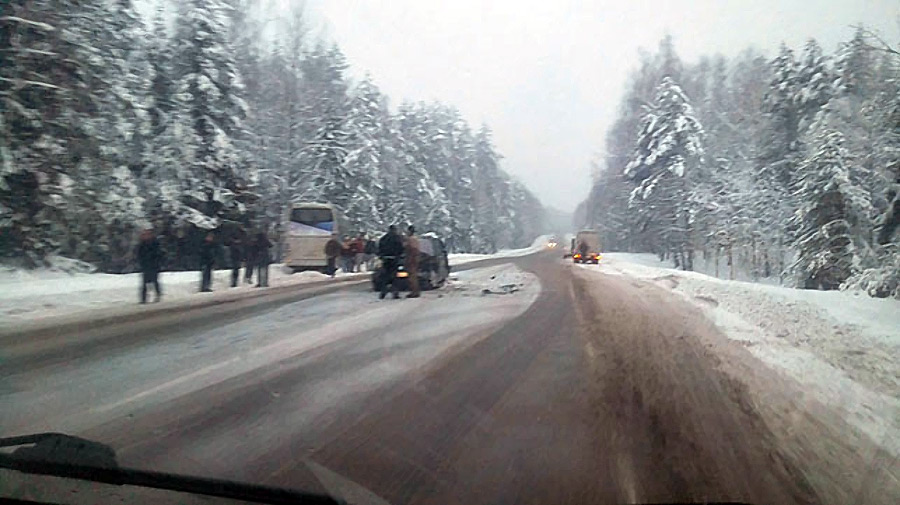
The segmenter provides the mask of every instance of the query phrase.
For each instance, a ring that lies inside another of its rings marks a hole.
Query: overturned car
[[[429,233],[419,237],[420,253],[418,275],[418,280],[421,291],[436,289],[444,285],[449,277],[450,269],[445,243],[435,234]],[[374,291],[380,291],[385,282],[395,282],[399,291],[410,291],[409,273],[404,266],[405,257],[400,257],[398,261],[398,266],[394,274],[394,279],[388,279],[389,274],[382,263],[382,259],[378,260],[377,267],[372,275],[372,285]]]

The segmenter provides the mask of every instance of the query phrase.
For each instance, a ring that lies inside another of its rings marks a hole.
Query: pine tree
[[[860,243],[854,231],[865,222],[870,203],[865,192],[851,183],[849,161],[843,145],[844,139],[840,133],[824,128],[813,139],[811,153],[800,166],[801,177],[796,190],[801,203],[794,218],[797,230],[793,244],[798,252],[798,257],[792,268],[799,285],[808,289],[835,290],[860,268]]]
[[[334,204],[341,209],[347,209],[351,196],[343,190],[343,182],[348,179],[344,164],[349,142],[346,124],[349,114],[348,88],[344,75],[346,63],[342,54],[336,46],[328,47],[320,45],[303,60],[300,66],[304,87],[302,96],[300,133],[303,144],[295,160],[295,169],[289,174],[290,185],[295,193],[305,199],[312,199]]]
[[[858,101],[871,94],[871,86],[874,81],[874,72],[875,64],[871,47],[867,43],[864,28],[858,27],[850,41],[841,45],[835,58],[835,71],[834,94],[854,97],[857,101],[855,109],[859,106]]]
[[[8,57],[0,67],[0,96],[3,100],[0,140],[0,152],[3,156],[0,177],[0,228],[3,238],[0,247],[4,254],[21,257],[28,266],[37,266],[60,247],[60,239],[66,231],[63,220],[70,208],[68,201],[72,195],[74,168],[82,159],[89,163],[99,158],[98,125],[93,115],[101,107],[92,87],[96,82],[91,66],[83,61],[85,54],[78,31],[67,27],[70,18],[79,17],[81,5],[72,2],[16,1],[7,6],[11,15],[0,17],[0,46],[7,48]]]
[[[763,110],[768,122],[767,131],[762,139],[760,152],[762,167],[761,179],[765,182],[773,184],[777,189],[788,189],[791,183],[799,149],[799,129],[800,113],[797,106],[799,84],[798,79],[798,71],[793,51],[783,44],[778,55],[772,62],[772,80],[763,101]]]
[[[354,90],[349,107],[349,115],[346,128],[350,136],[347,155],[343,160],[344,170],[348,178],[345,182],[345,190],[350,196],[347,206],[344,210],[349,220],[361,230],[370,230],[383,229],[385,221],[378,211],[377,197],[384,189],[381,179],[380,170],[383,153],[383,130],[387,112],[385,99],[378,89],[370,79],[366,78]]]
[[[499,158],[493,145],[492,133],[489,127],[482,125],[476,136],[474,148],[474,162],[476,170],[475,189],[473,197],[473,206],[476,220],[474,226],[476,231],[473,235],[472,252],[493,253],[499,249],[500,245],[499,235],[512,225],[503,211],[501,189],[504,184],[499,167]]]
[[[828,59],[823,53],[821,48],[814,39],[810,39],[805,46],[797,68],[795,98],[796,109],[801,119],[807,126],[813,121],[818,112],[831,98],[834,80]],[[803,129],[805,125],[798,125],[798,128]]]
[[[255,178],[251,168],[242,163],[243,159],[234,142],[245,134],[244,121],[248,109],[242,97],[243,86],[227,37],[229,33],[223,4],[218,0],[190,0],[177,20],[175,43],[177,51],[174,61],[175,93],[172,114],[164,137],[169,164],[164,175],[169,181],[175,181],[181,196],[179,212],[183,218],[200,228],[215,228],[227,213],[240,213],[243,207],[239,198],[251,180]]]
[[[666,76],[660,83],[654,105],[645,111],[636,148],[625,170],[625,175],[639,183],[631,195],[630,205],[640,212],[644,229],[652,238],[652,247],[661,254],[674,254],[680,266],[691,269],[690,246],[691,207],[687,199],[689,170],[697,167],[703,155],[701,144],[702,127],[696,118],[693,109],[678,84]]]
[[[430,134],[433,122],[422,105],[402,104],[398,111],[396,131],[399,135],[395,138],[399,164],[395,167],[396,172],[395,203],[390,207],[389,215],[394,216],[397,222],[414,224],[419,229],[437,233],[442,236],[447,236],[450,231],[449,221],[451,216],[448,199],[443,188],[435,179],[429,168],[434,161]]]

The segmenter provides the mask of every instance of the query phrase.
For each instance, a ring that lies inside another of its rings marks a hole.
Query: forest
[[[414,223],[419,230],[440,233],[452,251],[487,252],[529,244],[543,225],[543,209],[537,198],[501,168],[488,125],[470,126],[454,107],[439,103],[401,103],[393,107],[371,78],[353,79],[340,48],[316,35],[299,1],[291,12],[262,16],[258,2],[247,0],[157,0],[155,16],[146,20],[129,0],[11,0],[0,16],[0,258],[31,268],[48,265],[54,258],[75,258],[110,273],[134,270],[133,250],[140,230],[152,226],[170,252],[198,242],[207,230],[265,230],[277,241],[291,201],[331,202],[345,213],[355,232],[379,233],[392,223]]]
[[[630,78],[614,124],[605,140],[605,153],[594,162],[592,190],[576,211],[576,225],[599,229],[606,249],[654,253],[683,269],[694,270],[699,262],[716,266],[705,269],[722,278],[735,278],[735,270],[748,272],[752,280],[768,280],[807,289],[859,289],[877,297],[900,296],[900,136],[900,54],[895,46],[861,26],[832,53],[811,39],[801,48],[782,46],[773,58],[749,48],[730,60],[722,56],[701,57],[696,63],[684,63],[678,56],[671,37],[664,37],[655,53],[645,53]]]

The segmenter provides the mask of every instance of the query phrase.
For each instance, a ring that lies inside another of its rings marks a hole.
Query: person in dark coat
[[[381,285],[380,299],[384,299],[390,284],[393,298],[399,298],[398,285],[393,281],[399,265],[400,258],[404,252],[404,246],[402,238],[398,233],[395,225],[391,225],[388,232],[379,240],[378,253],[382,260],[382,271],[383,281]]]
[[[147,293],[147,285],[152,284],[156,293],[155,302],[159,302],[161,298],[161,290],[158,277],[161,267],[164,261],[164,257],[162,249],[158,240],[151,229],[146,229],[141,234],[140,241],[136,251],[136,255],[142,276],[140,295],[140,303],[146,303]]]
[[[269,249],[274,246],[269,240],[264,232],[259,232],[256,236],[253,246],[255,258],[258,266],[257,281],[256,287],[268,287],[268,277],[270,258]]]
[[[240,275],[240,269],[244,260],[245,248],[242,238],[242,233],[235,233],[231,239],[228,246],[229,254],[229,258],[232,270],[231,273],[231,287],[237,287]]]
[[[244,248],[245,274],[244,278],[246,284],[251,284],[254,273],[254,271],[257,267],[256,249],[254,245],[254,240],[252,236],[248,236]]]
[[[199,254],[201,273],[201,292],[211,292],[212,276],[212,271],[214,266],[217,250],[215,242],[215,235],[210,231],[206,236],[200,247]]]
[[[376,242],[371,238],[367,238],[365,243],[364,252],[364,258],[366,266],[367,271],[372,271],[374,266],[374,261],[377,255],[378,250],[378,246]]]
[[[331,238],[328,241],[325,246],[325,253],[327,261],[327,274],[333,278],[335,276],[337,269],[337,258],[340,256],[342,248],[341,243],[338,239],[336,234],[332,234]]]

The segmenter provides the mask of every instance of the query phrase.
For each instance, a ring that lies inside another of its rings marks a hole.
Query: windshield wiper
[[[222,480],[123,468],[118,466],[115,451],[109,446],[89,440],[59,433],[44,433],[14,437],[0,438],[0,448],[17,448],[11,453],[0,452],[0,467],[26,473],[48,475],[108,484],[137,486],[269,504],[290,504],[333,505],[343,503],[330,497],[273,487]]]

